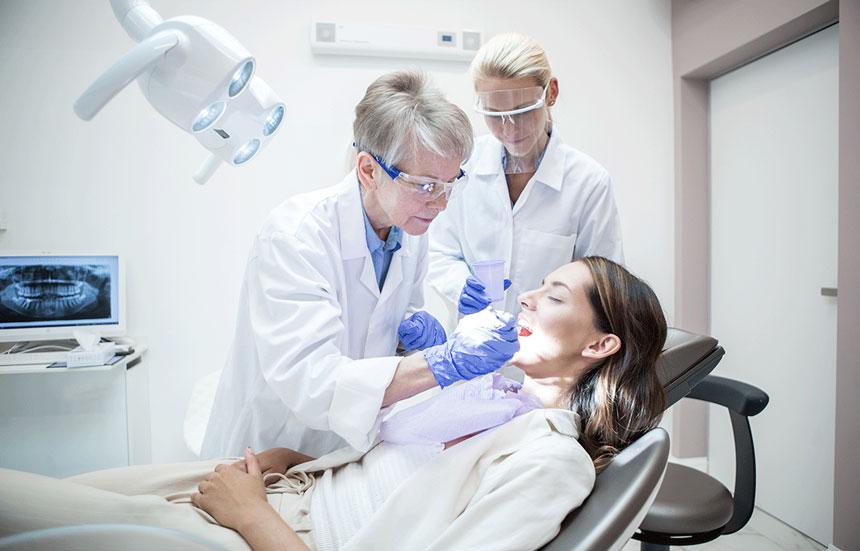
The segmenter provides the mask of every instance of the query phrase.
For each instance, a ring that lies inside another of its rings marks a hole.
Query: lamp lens
[[[234,74],[230,82],[228,91],[231,98],[239,94],[246,87],[253,72],[254,63],[249,60],[242,65]]]
[[[238,149],[234,157],[234,164],[238,165],[247,161],[255,155],[261,144],[260,140],[255,138],[247,142]]]
[[[279,126],[283,118],[285,110],[283,105],[279,105],[274,108],[266,120],[263,129],[263,134],[267,136],[271,135]]]
[[[200,132],[210,127],[222,114],[225,108],[225,103],[220,101],[211,104],[200,112],[194,120],[192,124],[192,132]]]

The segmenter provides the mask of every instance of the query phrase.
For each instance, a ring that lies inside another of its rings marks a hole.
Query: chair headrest
[[[669,328],[663,350],[657,361],[657,371],[660,382],[665,386],[675,379],[712,352],[719,342],[712,337],[696,334],[676,328]]]

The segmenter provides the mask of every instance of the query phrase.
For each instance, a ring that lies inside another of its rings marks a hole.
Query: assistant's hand
[[[476,313],[485,309],[493,302],[486,292],[485,287],[481,281],[472,275],[469,275],[459,297],[458,310],[462,315],[468,315]],[[505,278],[504,283],[504,289],[507,290],[511,284],[511,280]]]
[[[403,346],[406,351],[422,350],[428,347],[444,343],[448,339],[444,329],[438,320],[426,311],[418,311],[405,320],[399,325],[398,332],[398,336]]]
[[[244,461],[248,472],[232,465],[220,464],[198,486],[198,493],[191,494],[192,503],[211,515],[223,526],[240,531],[257,517],[272,510],[267,500],[259,463],[256,457],[250,450],[246,448]]]
[[[496,313],[489,310],[485,310],[472,315],[464,317],[446,343],[425,349],[423,354],[438,384],[443,388],[459,380],[467,380],[497,370],[519,350],[518,333],[514,315],[507,313]]]

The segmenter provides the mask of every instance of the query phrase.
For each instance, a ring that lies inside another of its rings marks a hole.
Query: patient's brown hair
[[[659,302],[653,290],[644,282],[613,261],[600,257],[587,257],[579,260],[590,269],[593,283],[587,294],[594,313],[594,326],[600,331],[618,336],[621,342],[620,349],[614,354],[590,366],[578,379],[571,390],[570,399],[571,409],[580,416],[579,440],[591,457],[598,472],[607,466],[618,452],[658,424],[665,408],[665,392],[656,374],[656,361],[662,350],[667,334],[667,325]]]

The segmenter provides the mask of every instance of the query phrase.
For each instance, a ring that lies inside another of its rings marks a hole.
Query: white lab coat
[[[201,451],[204,458],[240,455],[247,445],[257,450],[286,446],[316,457],[347,445],[360,450],[368,449],[377,433],[383,396],[401,358],[395,356],[398,325],[408,313],[423,307],[422,281],[427,270],[427,237],[403,234],[400,249],[394,253],[381,293],[368,249],[358,181],[352,172],[339,185],[289,199],[270,213],[252,247],[241,292],[234,342],[218,388]]]
[[[457,302],[466,278],[470,273],[469,265],[475,261],[500,259],[506,262],[506,274],[512,281],[503,308],[516,314],[520,309],[517,297],[521,292],[538,287],[544,276],[561,265],[585,256],[598,255],[623,263],[621,226],[608,172],[592,158],[562,142],[557,125],[553,131],[538,169],[512,208],[502,164],[503,146],[494,136],[488,135],[478,138],[471,158],[465,166],[467,181],[457,185],[446,210],[439,215],[430,227],[430,263],[428,283],[453,304]]]

